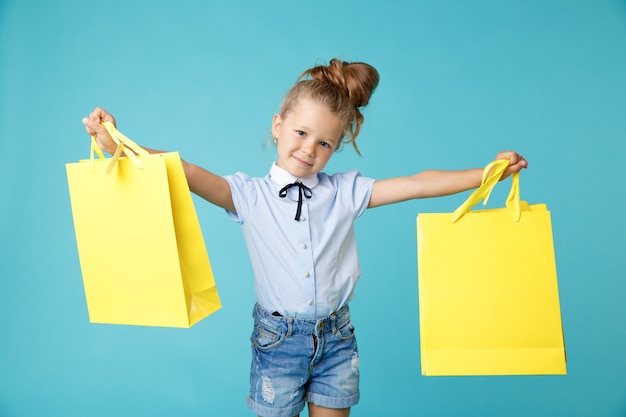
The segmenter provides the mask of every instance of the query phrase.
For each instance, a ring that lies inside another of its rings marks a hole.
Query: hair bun
[[[300,78],[308,76],[312,79],[317,81],[330,83],[349,98],[350,102],[357,108],[366,106],[369,102],[370,98],[378,84],[379,80],[379,76],[377,70],[369,64],[358,62],[347,63],[337,59],[331,59],[328,66],[316,66],[304,72]]]

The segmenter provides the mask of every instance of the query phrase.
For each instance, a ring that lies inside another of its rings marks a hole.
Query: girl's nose
[[[303,153],[309,156],[313,157],[314,155],[314,145],[312,144],[307,141],[305,141],[302,145],[301,149]]]

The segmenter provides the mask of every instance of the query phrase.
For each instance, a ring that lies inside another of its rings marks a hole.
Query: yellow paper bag
[[[150,154],[116,130],[112,124],[104,122],[105,126],[119,146],[111,159],[105,159],[92,137],[91,160],[66,164],[66,168],[78,250],[90,321],[96,323],[175,327],[189,327],[221,308],[212,270],[189,189],[178,153]],[[94,159],[94,150],[100,155],[100,159]]]
[[[508,160],[493,162],[485,168],[482,185],[453,213],[419,214],[417,218],[418,260],[418,273],[421,363],[423,375],[513,375],[566,374],[566,365],[550,214],[545,204],[529,205],[519,200],[519,174],[514,174],[506,208],[468,211],[483,198],[486,202],[491,191],[508,165]]]

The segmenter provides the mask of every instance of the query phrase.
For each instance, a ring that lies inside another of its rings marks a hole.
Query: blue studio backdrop
[[[626,416],[626,266],[624,252],[626,196],[626,2],[622,0],[332,1],[155,1],[1,0],[0,5],[0,299],[0,417],[65,416],[179,416],[250,416],[244,401],[248,391],[253,296],[251,272],[239,226],[228,219],[222,210],[194,197],[224,308],[190,329],[177,329],[89,324],[78,258],[64,164],[88,157],[89,141],[80,120],[98,105],[115,114],[121,131],[147,147],[180,151],[184,158],[224,175],[238,171],[264,176],[274,158],[274,148],[266,146],[271,120],[284,94],[302,70],[335,57],[370,63],[380,71],[381,82],[365,112],[366,121],[359,139],[361,158],[348,147],[331,159],[327,172],[356,169],[373,178],[405,175],[431,168],[449,169],[485,166],[500,150],[517,149],[531,164],[521,175],[522,199],[545,204],[551,209],[568,365],[567,376],[423,377],[420,368],[415,219],[419,212],[453,211],[468,195],[415,201],[369,210],[356,224],[363,273],[352,306],[361,354],[362,402],[352,410],[354,416],[524,417],[529,416]],[[502,205],[508,184],[490,198],[490,207]]]

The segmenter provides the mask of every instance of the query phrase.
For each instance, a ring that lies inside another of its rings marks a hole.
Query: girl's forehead
[[[317,103],[311,100],[302,100],[287,114],[286,118],[297,124],[301,124],[305,127],[322,131],[326,131],[329,135],[336,136],[337,132],[342,132],[343,126],[339,117],[322,104]]]

